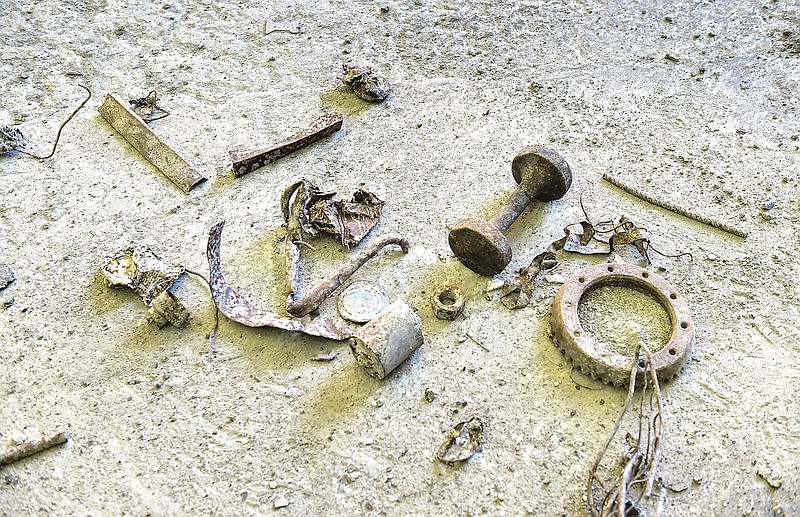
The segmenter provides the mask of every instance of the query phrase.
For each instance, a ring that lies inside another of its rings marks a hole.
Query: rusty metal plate
[[[634,358],[600,349],[594,339],[589,336],[581,325],[578,313],[578,305],[584,294],[600,286],[613,285],[638,289],[650,295],[659,303],[669,316],[672,328],[670,339],[663,348],[651,355],[659,380],[668,380],[677,375],[690,356],[695,341],[695,330],[691,312],[685,300],[669,282],[657,275],[638,266],[627,264],[600,264],[582,270],[565,282],[555,296],[551,313],[551,327],[556,345],[586,374],[616,386],[628,385]]]

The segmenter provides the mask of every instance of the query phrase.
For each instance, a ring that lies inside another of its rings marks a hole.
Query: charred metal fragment
[[[0,126],[0,156],[11,151],[19,151],[25,147],[25,140],[21,131],[16,128],[9,126]]]
[[[363,239],[377,222],[385,202],[366,189],[360,188],[354,193],[351,201],[333,199],[337,192],[322,192],[313,185],[307,185],[307,197],[299,214],[299,220],[303,231],[313,236],[325,233],[339,237],[342,243],[350,249]]]
[[[335,199],[336,191],[324,192],[314,185],[304,180],[300,180],[287,187],[281,198],[281,205],[285,220],[292,225],[293,235],[297,238],[301,237],[300,229],[314,238],[323,232],[338,237],[344,245],[350,248],[358,244],[377,223],[385,203],[374,194],[363,188],[359,188],[354,194],[351,201]]]
[[[149,92],[147,96],[142,98],[132,99],[129,102],[133,111],[146,123],[148,123],[165,118],[169,115],[169,112],[162,108],[158,103],[158,93],[154,90]]]
[[[341,129],[343,121],[342,115],[337,113],[326,113],[314,120],[309,127],[272,146],[249,151],[231,150],[229,154],[233,163],[234,176],[239,177],[272,163],[283,157],[288,155]]]
[[[523,308],[529,305],[532,294],[546,272],[556,267],[558,264],[556,257],[558,246],[561,241],[552,244],[544,251],[535,256],[528,266],[519,270],[517,275],[514,279],[504,282],[501,291],[501,301],[508,309],[513,310]]]

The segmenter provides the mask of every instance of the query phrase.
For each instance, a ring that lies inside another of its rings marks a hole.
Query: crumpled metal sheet
[[[584,255],[610,255],[617,246],[629,244],[635,246],[648,265],[650,261],[647,249],[650,243],[649,236],[645,230],[637,226],[623,215],[615,225],[611,220],[598,224],[599,231],[591,222],[585,221],[564,226],[564,237],[551,243],[548,249],[534,257],[530,265],[519,270],[517,276],[511,280],[504,282],[501,292],[500,299],[504,306],[512,310],[528,306],[534,290],[540,278],[546,270],[552,269],[558,265],[557,252],[562,250],[566,252],[577,253]],[[598,234],[611,234],[608,242],[597,239]],[[581,227],[581,233],[574,232],[572,227],[579,223]]]
[[[645,246],[650,244],[649,234],[643,229],[638,227],[630,220],[622,216],[614,230],[614,234],[610,237],[609,242],[610,250],[614,251],[617,246],[622,245],[629,244],[633,245],[646,261],[649,266],[650,260]]]
[[[587,221],[581,221],[582,232],[579,234],[572,231],[571,227],[575,225],[570,225],[564,228],[565,237],[560,240],[553,243],[557,250],[562,249],[567,252],[577,253],[585,255],[606,254],[610,253],[608,246],[602,246],[592,245],[596,231],[594,226]]]
[[[477,417],[472,417],[471,419],[457,424],[449,431],[444,440],[437,451],[437,458],[444,463],[453,464],[467,460],[482,448],[483,430],[483,425],[481,420]]]
[[[129,287],[141,296],[146,305],[150,306],[153,300],[169,288],[184,272],[184,267],[177,265],[166,265],[148,246],[131,246],[118,252],[111,257],[102,268],[105,285],[116,288]]]
[[[308,234],[315,237],[322,233],[337,236],[346,247],[351,248],[359,243],[365,237],[378,221],[383,207],[385,203],[374,194],[363,188],[357,190],[350,201],[337,200],[335,191],[324,192],[312,184],[302,180],[289,187],[293,191],[299,188],[302,199],[302,205],[298,217],[302,230]]]
[[[271,311],[257,307],[249,300],[231,289],[221,271],[221,257],[220,252],[221,236],[225,222],[223,221],[211,227],[207,248],[207,257],[209,261],[211,294],[218,309],[229,319],[250,327],[270,327],[295,332],[301,332],[311,335],[336,340],[344,340],[349,338],[353,331],[343,320],[337,319],[316,318],[307,325],[298,320],[281,316]]]
[[[380,102],[384,100],[391,94],[393,90],[388,80],[376,73],[372,68],[364,66],[359,66],[348,63],[343,65],[340,74],[341,81],[348,86],[350,86],[359,97],[370,102]]]
[[[559,240],[549,246],[546,250],[535,256],[528,266],[519,270],[517,277],[512,280],[504,282],[501,292],[501,301],[506,308],[513,310],[523,308],[529,305],[531,297],[536,286],[545,272],[554,268],[559,264],[556,257]]]
[[[165,264],[148,246],[131,246],[118,252],[108,259],[101,269],[104,278],[104,282],[108,287],[117,288],[128,287],[141,296],[153,321],[161,326],[169,322],[176,326],[180,326],[188,319],[189,315],[182,303],[168,291],[173,284],[185,271],[183,266]]]
[[[14,150],[19,150],[24,148],[25,144],[25,140],[23,134],[16,128],[9,126],[0,126],[0,156]]]

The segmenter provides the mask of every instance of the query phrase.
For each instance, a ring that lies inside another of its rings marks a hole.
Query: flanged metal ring
[[[461,290],[455,286],[443,286],[435,289],[432,295],[431,300],[436,317],[445,320],[455,320],[463,311],[465,304],[465,299]]]
[[[684,298],[663,278],[638,266],[626,264],[601,264],[583,269],[564,283],[555,296],[551,313],[551,326],[556,345],[585,373],[616,386],[628,385],[634,358],[599,349],[596,341],[588,336],[581,325],[578,314],[578,305],[583,295],[595,288],[605,285],[615,285],[638,289],[652,295],[668,314],[672,325],[672,332],[668,342],[663,348],[652,354],[652,360],[659,380],[668,380],[677,375],[690,356],[694,344],[695,332],[692,315]]]

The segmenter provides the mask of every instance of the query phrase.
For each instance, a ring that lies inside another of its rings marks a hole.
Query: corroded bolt
[[[549,201],[562,198],[572,184],[572,173],[565,159],[552,149],[539,145],[524,148],[512,161],[512,174],[519,186],[491,220],[487,221],[473,217],[462,219],[449,232],[449,243],[452,250],[462,263],[474,271],[485,276],[492,276],[504,270],[512,258],[512,249],[504,233],[534,199]]]

